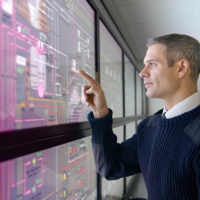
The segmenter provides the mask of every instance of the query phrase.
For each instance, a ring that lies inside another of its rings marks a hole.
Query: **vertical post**
[[[99,26],[100,18],[99,13],[97,10],[95,13],[95,48],[96,46],[95,51],[95,76],[96,80],[100,85],[100,30]],[[97,173],[96,181],[97,187],[97,200],[102,200],[102,177]]]
[[[123,92],[122,90],[123,100],[123,116],[124,118],[126,113],[125,112],[125,61],[124,50],[122,50],[122,85],[123,83],[122,88]],[[123,188],[124,192],[123,190],[123,195],[127,194],[126,193],[126,178],[124,178]],[[123,136],[123,140],[127,139],[126,138],[126,125],[124,125],[123,128],[124,131]]]

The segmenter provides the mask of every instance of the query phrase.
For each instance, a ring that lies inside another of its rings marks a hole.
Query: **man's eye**
[[[150,63],[151,66],[154,67],[157,65],[154,63]]]

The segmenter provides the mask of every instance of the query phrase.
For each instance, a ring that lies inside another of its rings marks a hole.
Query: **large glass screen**
[[[122,53],[121,49],[108,30],[102,22],[100,20],[100,82],[105,94],[107,101],[108,107],[112,109],[114,111],[113,114],[114,117],[122,117],[123,115],[123,105],[122,84]]]
[[[87,200],[96,199],[96,172],[94,164],[93,155],[91,151],[91,136],[78,140],[42,151],[41,151],[0,163],[0,199],[3,200],[76,200]]]
[[[127,57],[126,55],[125,58],[125,91],[125,115],[126,117],[130,116],[134,116],[135,114],[135,69],[133,65]]]
[[[122,195],[123,197],[124,189],[124,182],[123,178],[122,178],[118,180],[109,181],[104,178],[102,180],[102,192],[103,200],[114,200],[121,199]],[[113,131],[117,136],[117,142],[120,143],[124,141],[124,135],[123,126],[115,128],[114,127]]]
[[[86,82],[74,72],[78,69],[82,69],[93,77],[95,76],[94,59],[94,12],[85,0],[15,0],[1,0],[0,15],[0,50],[0,128],[0,132],[5,131],[35,127],[61,124],[65,123],[86,121],[86,116],[89,111],[89,109],[81,103],[81,86]]]

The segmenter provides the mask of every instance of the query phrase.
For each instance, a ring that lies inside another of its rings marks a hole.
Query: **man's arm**
[[[88,86],[83,86],[82,91],[82,97],[83,99],[91,109],[92,111],[88,116],[89,121],[92,129],[92,144],[94,157],[97,170],[102,176],[110,180],[117,179],[122,177],[127,176],[140,172],[140,169],[137,156],[137,139],[136,135],[132,138],[122,143],[121,144],[117,143],[117,139],[116,135],[112,132],[112,111],[108,109],[104,93],[100,85],[91,77],[82,70],[78,70],[77,73],[81,75],[88,83]]]
[[[137,133],[131,138],[121,143],[121,144],[117,143],[117,136],[113,133],[112,126],[112,112],[109,108],[109,113],[105,116],[101,118],[97,119],[94,118],[92,112],[88,115],[88,119],[90,122],[92,129],[92,145],[94,157],[96,168],[99,174],[100,174],[104,177],[109,180],[120,179],[118,178],[129,176],[141,172],[138,160],[137,153]]]

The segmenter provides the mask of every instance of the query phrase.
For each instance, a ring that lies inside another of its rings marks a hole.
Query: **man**
[[[164,109],[145,119],[138,125],[137,132],[129,139],[120,144],[116,142],[117,138],[112,129],[112,111],[107,108],[105,97],[100,85],[89,76],[79,69],[78,73],[88,81],[89,85],[83,87],[83,97],[86,102],[92,111],[88,116],[93,131],[92,136],[92,142],[95,162],[98,172],[107,179],[112,180],[142,172],[147,189],[149,200],[200,200],[200,101],[200,94],[197,90],[197,82],[200,70],[200,43],[190,36],[177,34],[171,34],[163,36],[149,39],[147,43],[147,51],[144,60],[144,67],[139,76],[143,78],[146,89],[146,96],[153,98],[162,98],[164,101]]]

